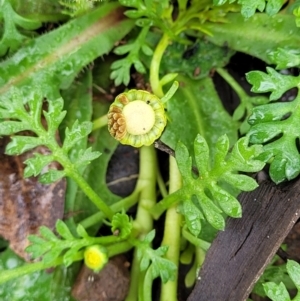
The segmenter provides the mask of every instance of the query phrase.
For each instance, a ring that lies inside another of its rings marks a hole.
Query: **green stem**
[[[22,266],[9,270],[4,270],[0,271],[0,284],[2,284],[6,282],[25,275],[39,271],[60,265],[63,263],[63,257],[59,257],[55,260],[49,263],[45,263],[42,261],[33,263],[29,263],[25,264]],[[82,256],[80,256],[73,261],[75,261],[82,260]]]
[[[181,232],[181,226],[182,216],[177,211],[177,203],[175,203],[167,210],[165,222],[164,233],[163,239],[161,244],[169,246],[168,250],[165,256],[168,260],[172,261],[178,268],[179,264],[180,244]],[[177,269],[174,281],[169,281],[162,285],[160,301],[177,301],[178,271]],[[182,185],[181,181],[181,177],[176,161],[174,157],[170,157],[170,187],[169,192],[171,193],[177,191]]]
[[[141,190],[142,190],[144,186],[144,182],[140,180],[140,176],[139,178],[136,187],[132,194],[125,198],[115,203],[110,206],[114,213],[120,212],[122,210],[127,211],[127,210],[138,202],[138,198]],[[94,214],[81,221],[80,224],[86,229],[96,224],[100,224],[105,217],[105,216],[102,212],[98,212]]]
[[[193,235],[187,230],[186,229],[186,225],[182,230],[182,236],[188,241],[192,244],[196,246],[197,247],[201,248],[202,250],[207,251],[209,248],[211,244],[208,242],[198,238]]]
[[[101,199],[91,187],[80,174],[80,173],[73,169],[74,168],[67,168],[69,167],[65,168],[66,174],[74,180],[82,190],[88,197],[96,206],[100,211],[102,211],[109,220],[112,220],[114,213],[114,211]]]
[[[116,255],[125,253],[132,249],[133,247],[133,246],[130,242],[126,241],[122,241],[124,242],[121,242],[111,245],[105,247],[107,250],[109,258],[110,257],[112,257]]]
[[[104,115],[98,118],[93,121],[93,131],[101,128],[105,126],[107,126],[107,114]]]
[[[150,211],[154,218],[157,219],[163,214],[163,212],[173,205],[173,204],[177,202],[180,197],[181,193],[179,190],[169,195],[168,196],[164,198],[153,207],[152,207]]]
[[[159,189],[160,192],[163,198],[167,196],[168,194],[165,183],[159,170],[158,169],[157,176],[157,182]]]
[[[217,68],[216,70],[219,74],[231,87],[237,94],[239,97],[241,102],[245,102],[247,97],[249,97],[242,87],[236,82],[236,81],[225,69],[221,68]]]
[[[95,205],[99,210],[103,212],[108,219],[112,220],[114,213],[110,207],[102,200],[90,186],[82,176],[78,170],[70,160],[63,150],[56,141],[53,137],[49,137],[50,141],[47,144],[48,147],[52,152],[54,159],[62,165],[67,176],[73,179],[82,190]]]
[[[143,301],[152,301],[152,286],[153,282],[152,271],[152,265],[150,265],[145,274],[145,277],[143,283]]]
[[[135,222],[135,226],[139,229],[140,234],[139,238],[142,238],[149,232],[153,229],[153,220],[147,208],[153,207],[156,201],[156,185],[157,163],[156,155],[154,147],[152,146],[143,146],[140,150],[140,174],[139,179],[144,185],[144,186],[140,193],[140,198],[138,206],[137,211]],[[131,280],[129,292],[127,296],[126,301],[137,301],[138,291],[138,286],[140,275],[140,269],[139,267],[140,263],[137,257],[137,250],[135,249],[134,255],[131,268]]]
[[[150,68],[150,82],[153,93],[159,97],[163,97],[164,95],[160,81],[159,76],[159,72],[161,60],[164,53],[169,44],[169,38],[167,34],[164,34],[160,40],[153,54],[153,55]]]

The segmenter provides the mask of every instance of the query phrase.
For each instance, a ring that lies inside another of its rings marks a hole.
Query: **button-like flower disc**
[[[114,102],[110,107],[108,114],[108,128],[111,135],[122,143],[138,147],[145,145],[150,145],[160,137],[166,125],[167,121],[163,103],[161,101],[158,97],[146,91],[140,90],[131,90],[117,96]]]

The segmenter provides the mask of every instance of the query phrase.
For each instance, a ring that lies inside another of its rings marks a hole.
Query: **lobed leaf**
[[[124,238],[128,237],[131,233],[132,229],[132,224],[130,220],[128,215],[124,213],[117,213],[113,216],[112,223],[112,227],[111,229],[113,233],[116,231],[118,231],[118,235],[120,238]]]
[[[263,72],[259,71],[252,71],[246,74],[246,78],[249,83],[253,85],[251,91],[258,93],[271,92],[270,100],[275,100],[281,97],[283,93],[295,86],[299,83],[299,79],[296,77],[283,75],[279,73],[272,68],[267,66],[267,74]]]
[[[50,101],[48,101],[48,111],[44,111],[43,113],[47,122],[47,127],[48,132],[52,135],[55,135],[55,133],[66,114],[66,111],[62,111],[64,103],[62,98],[58,98],[58,99]]]
[[[73,240],[74,238],[74,237],[66,224],[61,220],[57,220],[56,223],[55,228],[57,232],[60,236],[66,240]]]
[[[276,69],[284,69],[299,66],[300,64],[300,54],[298,49],[291,49],[279,48],[270,52],[268,55],[270,59],[273,64],[276,64]]]
[[[54,182],[62,178],[66,175],[66,172],[61,170],[57,170],[51,169],[49,171],[41,175],[40,174],[39,181],[43,184],[49,184]]]
[[[26,165],[25,169],[24,170],[24,177],[27,178],[31,176],[36,176],[41,173],[44,168],[49,164],[54,161],[54,159],[52,155],[43,155],[39,153],[35,153],[34,156],[34,157],[28,159],[24,162]]]
[[[92,151],[92,149],[91,147],[85,150],[80,150],[77,157],[78,157],[75,162],[74,162],[77,168],[88,165],[93,160],[97,158],[101,155],[101,153],[97,151]]]
[[[92,123],[88,121],[82,122],[80,125],[77,119],[71,129],[67,128],[66,127],[65,135],[65,139],[63,145],[63,149],[66,153],[79,141],[87,136],[92,130]]]
[[[19,155],[38,146],[42,144],[40,139],[36,137],[24,136],[13,136],[10,141],[6,147],[5,152],[8,155]]]
[[[43,237],[47,240],[49,241],[56,242],[59,240],[56,236],[49,228],[45,226],[41,226],[39,229],[39,231],[42,237]]]
[[[185,216],[189,216],[189,217],[186,221],[187,226],[189,230],[193,235],[197,237],[200,234],[201,230],[201,219],[205,219],[201,211],[191,200],[188,199],[183,202],[179,208],[180,213],[181,213]]]
[[[260,160],[270,163],[270,167],[269,171],[271,179],[276,183],[280,183],[286,179],[290,180],[296,177],[300,172],[300,155],[297,145],[300,134],[299,128],[300,108],[300,97],[298,92],[297,98],[290,102],[271,103],[254,108],[252,114],[249,118],[249,123],[252,125],[248,133],[250,143],[257,144],[263,144],[263,152],[259,157]],[[295,77],[286,76],[288,79],[281,82],[276,82],[279,88],[287,81],[290,85],[299,83],[299,79]]]
[[[279,11],[283,5],[284,2],[281,0],[250,0],[252,1],[244,0],[213,0],[214,5],[222,5],[226,3],[227,2],[232,3],[237,1],[237,3],[241,5],[241,13],[245,18],[249,18],[253,16],[257,10],[261,12],[265,10],[268,15],[273,15],[279,12]]]
[[[84,227],[80,224],[78,224],[76,230],[77,233],[80,237],[88,239],[89,237],[90,239],[90,237]]]
[[[194,142],[194,151],[196,164],[200,173],[197,178],[193,173],[191,165],[191,158],[186,146],[179,141],[175,149],[176,160],[183,179],[183,186],[176,193],[176,197],[172,197],[174,194],[169,195],[154,207],[152,211],[157,217],[158,212],[162,213],[162,208],[166,208],[165,201],[169,206],[176,201],[181,201],[180,212],[184,215],[186,224],[190,232],[195,235],[199,235],[201,229],[200,220],[205,219],[215,228],[221,230],[225,227],[224,213],[232,217],[241,217],[241,207],[238,201],[231,191],[230,186],[245,191],[251,191],[257,187],[255,180],[248,176],[243,174],[237,174],[241,171],[246,172],[255,172],[261,170],[266,164],[262,161],[255,158],[262,153],[262,147],[258,145],[248,146],[249,138],[244,137],[238,140],[229,154],[229,138],[225,135],[221,136],[214,147],[215,151],[212,159],[211,152],[204,138],[198,135]],[[230,185],[227,189],[221,186],[225,181]]]
[[[143,241],[139,243],[137,250],[137,257],[140,262],[140,271],[144,271],[151,268],[152,277],[153,279],[159,276],[165,284],[168,280],[174,280],[175,273],[177,266],[172,262],[162,257],[165,255],[168,249],[168,246],[162,246],[155,250],[152,249],[150,245],[155,235],[155,230],[150,231],[143,240]]]

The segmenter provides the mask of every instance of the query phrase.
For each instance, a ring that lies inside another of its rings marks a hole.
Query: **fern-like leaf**
[[[198,219],[206,219],[214,228],[222,230],[225,226],[224,213],[232,217],[240,217],[242,213],[240,204],[236,198],[226,189],[224,184],[231,186],[243,191],[250,191],[256,188],[257,184],[255,180],[247,175],[239,174],[239,172],[255,172],[260,170],[264,167],[264,162],[254,159],[262,152],[262,147],[255,145],[248,148],[248,138],[243,138],[239,139],[234,146],[232,151],[228,154],[229,148],[229,141],[226,135],[221,136],[217,142],[215,154],[212,159],[206,140],[199,134],[195,140],[194,144],[195,160],[200,175],[196,178],[192,171],[192,160],[185,145],[179,142],[175,150],[178,166],[183,179],[183,185],[181,189],[165,198],[151,210],[157,216],[172,203],[181,201],[180,211],[185,217],[189,231],[196,236],[200,233],[201,227]]]
[[[295,178],[300,172],[300,155],[297,146],[297,142],[300,137],[299,123],[300,117],[300,94],[291,102],[276,102],[263,105],[254,108],[251,116],[248,121],[252,126],[248,134],[250,138],[250,143],[257,144],[263,144],[264,152],[260,155],[260,159],[270,163],[270,176],[275,183],[279,183],[287,179],[289,180]],[[268,74],[258,71],[254,71],[247,74],[247,79],[253,86],[252,91],[257,92],[271,92],[270,100],[278,99],[287,90],[298,86],[300,81],[298,77],[282,75],[271,68],[267,68]]]

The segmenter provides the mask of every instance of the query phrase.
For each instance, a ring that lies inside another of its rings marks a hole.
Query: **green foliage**
[[[0,95],[5,94],[13,86],[21,87],[26,86],[28,91],[42,90],[49,98],[58,98],[58,92],[60,88],[65,89],[70,86],[74,79],[80,71],[84,67],[100,56],[110,51],[116,42],[118,41],[131,30],[133,26],[133,22],[129,20],[125,20],[113,12],[120,7],[117,3],[107,3],[87,14],[73,20],[46,34],[37,37],[34,42],[25,44],[15,55],[0,63],[1,74],[0,81]],[[99,43],[104,40],[107,42]]]
[[[63,265],[55,268],[55,270],[50,273],[46,270],[37,271],[17,278],[0,285],[0,297],[2,301],[49,301],[53,300],[58,301],[76,301],[70,294],[75,277],[78,272],[78,266],[75,265],[67,268]],[[10,248],[0,253],[0,271],[1,279],[14,269],[24,267],[27,263],[16,255]]]
[[[186,147],[180,141],[175,149],[176,159],[183,181],[183,185],[181,189],[163,199],[152,211],[155,215],[159,215],[165,206],[167,206],[176,201],[182,201],[180,209],[185,218],[189,231],[197,237],[201,230],[200,219],[206,219],[214,228],[222,230],[225,226],[225,221],[222,212],[232,217],[241,217],[241,207],[238,201],[227,189],[219,185],[224,182],[231,186],[243,191],[251,191],[257,187],[256,181],[252,178],[246,175],[238,174],[238,172],[253,172],[261,170],[264,166],[264,162],[254,159],[261,153],[262,149],[260,146],[252,146],[248,147],[248,138],[243,138],[239,139],[234,146],[231,152],[228,155],[229,145],[229,141],[226,135],[221,136],[216,143],[216,148],[214,157],[212,159],[206,140],[199,134],[194,141],[194,149],[196,165],[200,174],[196,179],[192,172],[192,160]]]
[[[199,133],[204,137],[213,153],[217,141],[220,135],[227,134],[231,145],[233,145],[237,138],[237,124],[233,121],[231,116],[226,112],[216,91],[212,80],[209,76],[199,80],[193,80],[179,74],[177,80],[181,83],[181,86],[171,100],[166,104],[169,121],[163,134],[160,139],[171,148],[175,149],[179,139],[185,145],[192,156],[194,151],[193,143],[195,136]],[[184,89],[187,85],[190,89]],[[184,119],[187,122],[179,122]],[[201,94],[199,96],[199,90],[201,90]]]
[[[130,78],[130,69],[133,65],[138,72],[142,74],[146,73],[146,70],[143,64],[139,58],[139,54],[140,50],[146,55],[151,56],[153,53],[152,49],[146,44],[145,39],[147,34],[149,30],[149,26],[144,26],[141,30],[137,38],[136,38],[131,43],[130,40],[127,44],[119,46],[115,48],[114,53],[121,55],[128,54],[124,59],[115,60],[111,66],[112,72],[110,77],[114,80],[116,87],[122,83],[128,85]]]
[[[162,257],[166,254],[169,246],[162,246],[155,250],[151,249],[151,243],[155,236],[155,230],[150,231],[142,241],[138,243],[137,253],[137,257],[140,262],[140,268],[142,272],[148,269],[151,271],[151,278],[153,279],[159,276],[164,284],[165,283],[170,280],[174,280],[174,273],[177,269],[176,265],[170,261]]]
[[[284,69],[293,67],[298,66],[300,65],[300,58],[299,54],[300,54],[298,49],[290,49],[278,48],[278,49],[269,53],[269,56],[273,64],[276,64],[276,69]]]
[[[250,143],[260,144],[264,144],[263,148],[263,152],[259,157],[260,159],[270,163],[270,176],[275,183],[279,183],[287,179],[294,179],[300,172],[300,157],[296,142],[300,135],[298,123],[300,115],[299,104],[300,99],[299,94],[294,100],[289,102],[275,102],[259,106],[253,109],[253,112],[248,121],[252,125],[248,134],[250,138]],[[254,71],[247,74],[247,79],[252,85],[252,91],[259,93],[266,92],[271,92],[270,96],[270,100],[277,100],[288,90],[299,85],[299,77],[281,75],[269,66],[266,73],[259,71]]]
[[[255,14],[254,18],[245,19],[241,14],[235,13],[225,15],[228,22],[219,27],[219,24],[212,22],[208,22],[203,25],[204,29],[210,32],[212,34],[204,37],[205,39],[221,47],[225,45],[230,49],[251,55],[260,59],[269,64],[275,63],[271,59],[270,54],[279,48],[288,49],[293,49],[297,50],[300,40],[300,29],[296,27],[294,17],[289,14],[277,14],[271,17],[266,14]],[[247,2],[252,3],[252,1]]]
[[[58,2],[65,8],[62,12],[65,14],[69,15],[72,17],[78,16],[85,13],[93,8],[96,1],[76,0],[62,0]]]
[[[226,3],[227,2],[232,3],[237,1],[237,3],[241,5],[241,13],[244,17],[248,18],[252,17],[255,13],[256,9],[263,13],[264,9],[268,15],[273,15],[279,12],[284,2],[283,0],[251,0],[253,1],[243,0],[215,0],[213,1],[215,5],[222,5]]]
[[[73,262],[83,258],[83,249],[89,246],[97,244],[108,245],[122,240],[125,237],[109,236],[101,237],[97,238],[89,236],[84,228],[80,223],[76,228],[78,236],[74,236],[66,224],[62,220],[57,220],[55,228],[56,231],[60,237],[55,234],[47,227],[41,226],[39,230],[41,236],[33,235],[29,235],[28,240],[32,243],[26,248],[26,252],[30,253],[33,259],[41,257],[44,263],[47,264],[55,261],[58,257],[62,256],[64,265],[69,267]]]
[[[64,176],[70,169],[69,165],[71,164],[73,169],[77,169],[90,163],[90,161],[98,157],[100,152],[92,152],[90,148],[79,151],[75,157],[72,157],[72,161],[68,159],[68,153],[75,144],[90,133],[92,129],[91,122],[75,123],[71,129],[66,128],[66,138],[61,148],[56,140],[56,132],[66,113],[67,112],[62,110],[63,106],[63,102],[62,98],[51,100],[47,99],[48,111],[42,111],[44,94],[41,91],[33,94],[31,99],[27,102],[23,103],[24,98],[22,92],[17,89],[12,89],[11,93],[2,98],[2,102],[0,105],[0,118],[3,120],[0,123],[0,135],[11,135],[23,131],[31,131],[35,136],[14,135],[6,148],[6,153],[10,155],[18,155],[41,145],[48,147],[52,154],[45,156],[37,153],[33,158],[26,159],[27,166],[24,171],[24,177],[36,176],[43,172],[44,168],[53,161],[58,161],[68,169],[63,171],[57,170],[50,170],[42,174],[41,179],[42,183],[50,183],[55,181]],[[42,122],[43,117],[47,123],[46,129]],[[6,121],[5,118],[13,119],[13,121]]]
[[[264,284],[263,285],[266,295],[273,301],[296,301],[300,300],[300,292],[299,294],[300,286],[300,265],[296,262],[292,260],[288,260],[287,264],[286,265],[287,272],[291,279],[295,285],[295,286],[298,291],[297,295],[292,299],[291,299],[287,290],[284,284],[281,282],[277,284],[273,282],[268,282]]]
[[[188,76],[193,79],[197,79],[204,78],[208,76],[212,69],[225,66],[234,52],[229,49],[225,47],[219,47],[211,43],[204,41],[197,41],[191,46],[185,45],[181,43],[177,42],[172,43],[168,48],[162,60],[161,69],[166,73],[172,73],[179,72]]]
[[[25,40],[29,40],[29,37],[21,33],[20,32],[17,27],[20,27],[27,30],[33,30],[38,28],[42,25],[41,22],[25,18],[15,12],[12,7],[8,0],[3,0],[0,4],[0,21],[4,20],[3,21],[4,27],[3,25],[4,31],[2,37],[0,41],[0,56],[2,56],[7,52],[15,52]]]
[[[132,228],[132,224],[129,219],[128,215],[124,213],[116,213],[113,218],[112,223],[112,229],[111,227],[112,233],[116,233],[117,230],[117,233],[118,237],[122,238],[127,238],[131,234]]]

